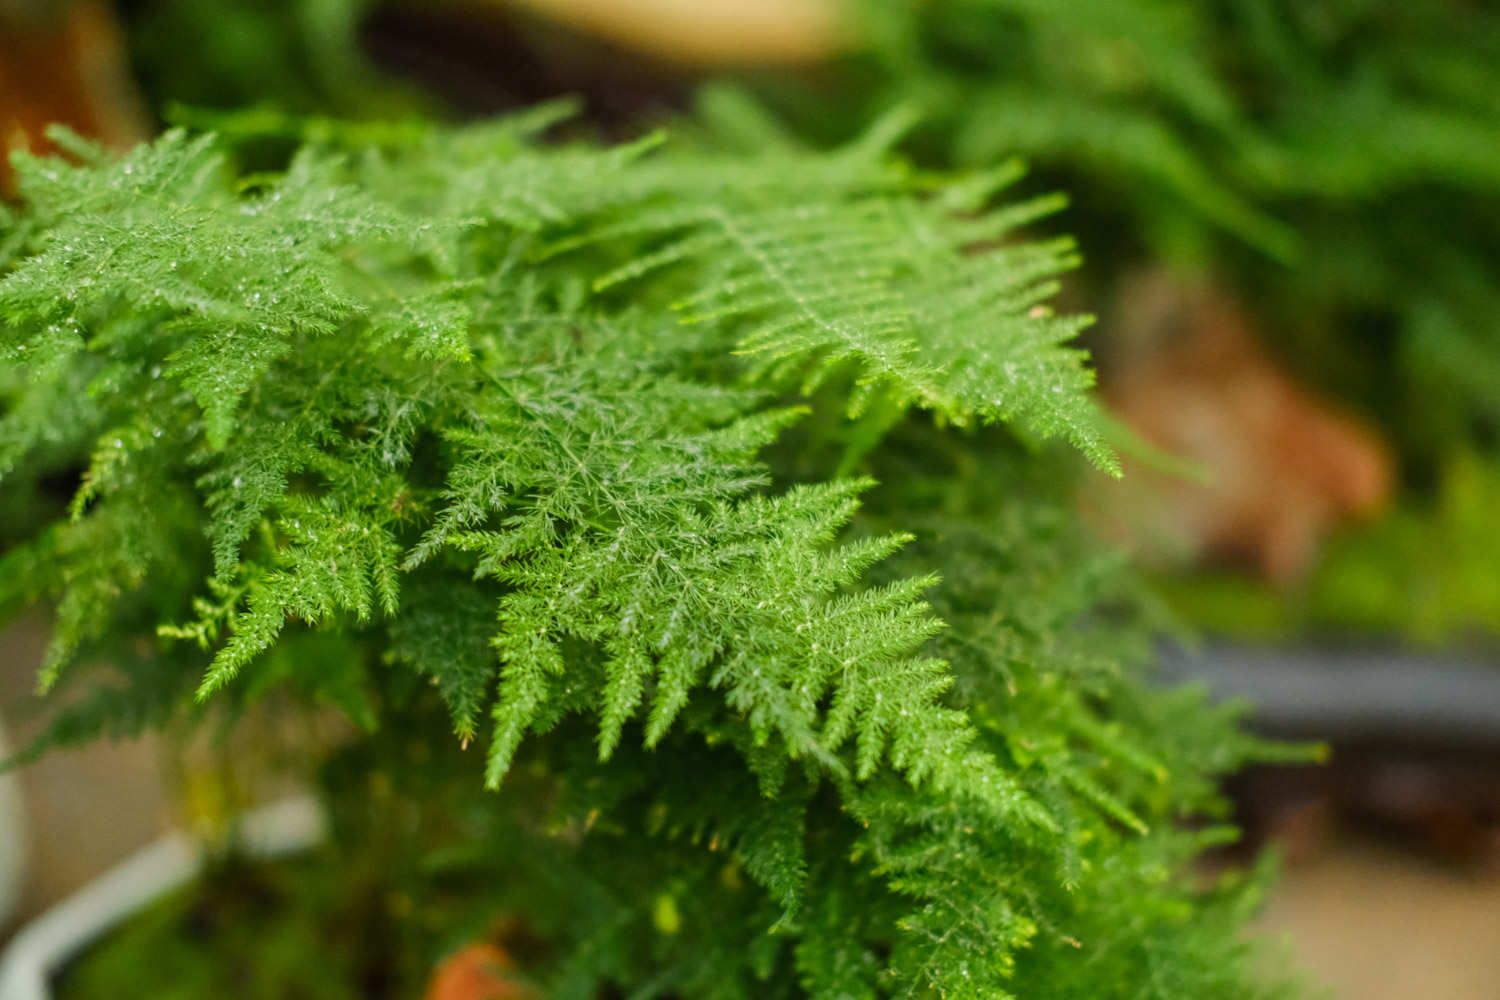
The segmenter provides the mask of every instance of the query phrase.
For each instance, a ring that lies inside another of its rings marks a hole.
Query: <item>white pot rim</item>
[[[0,958],[0,1000],[51,1000],[51,979],[73,958],[92,942],[131,915],[200,874],[209,849],[202,840],[177,831],[151,843],[22,927]],[[278,800],[243,813],[233,824],[235,847],[249,858],[271,858],[305,852],[325,837],[326,821],[320,805],[312,796],[302,795]]]

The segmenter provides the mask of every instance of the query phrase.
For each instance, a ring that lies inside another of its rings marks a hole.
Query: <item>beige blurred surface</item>
[[[99,743],[82,749],[57,752],[20,771],[19,778],[28,828],[28,870],[18,916],[24,919],[77,888],[165,831],[170,818],[155,741],[149,739]],[[48,635],[43,619],[33,616],[0,633],[0,712],[13,745],[21,746],[42,724],[32,688]]]
[[[837,5],[835,0],[507,0],[577,28],[661,57],[694,64],[723,65],[813,62],[827,56],[837,47]]]
[[[1500,997],[1500,874],[1457,870],[1372,837],[1347,834],[1318,855],[1287,868],[1256,928],[1287,939],[1297,963],[1332,989],[1334,1000],[1495,1000]]]

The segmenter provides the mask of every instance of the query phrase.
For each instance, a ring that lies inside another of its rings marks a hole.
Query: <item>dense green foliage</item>
[[[527,968],[551,998],[586,998],[610,983],[634,996],[1268,996],[1236,931],[1255,892],[1232,879],[1204,889],[1183,868],[1196,852],[1227,837],[1214,778],[1268,749],[1236,733],[1232,712],[1141,684],[1152,617],[1119,563],[1081,531],[1067,503],[1073,461],[1045,439],[1061,438],[1109,468],[1083,355],[1068,344],[1086,320],[1054,315],[1044,303],[1075,259],[1068,241],[1021,239],[1016,229],[1057,208],[1056,198],[998,202],[1013,166],[946,176],[911,169],[892,154],[898,119],[827,155],[777,145],[751,157],[653,138],[615,149],[538,142],[556,108],[517,119],[459,130],[324,126],[282,173],[237,175],[231,140],[173,132],[117,161],[66,138],[72,159],[18,159],[25,210],[4,220],[0,289],[5,372],[0,464],[17,542],[0,564],[0,602],[55,601],[58,623],[41,684],[78,693],[33,750],[271,697],[339,708],[365,732],[328,765],[340,841],[411,892],[412,970],[504,914],[520,914],[542,945]],[[61,482],[67,510],[46,515]]]
[[[1069,226],[1095,252],[1085,280],[1090,303],[1108,302],[1110,282],[1144,261],[1198,273],[1252,303],[1259,326],[1297,373],[1377,422],[1400,459],[1406,490],[1402,519],[1426,523],[1442,517],[1441,483],[1466,474],[1443,467],[1456,454],[1499,469],[1500,416],[1494,386],[1500,383],[1500,172],[1492,152],[1500,138],[1500,19],[1483,4],[1393,5],[1357,0],[1222,0],[1188,7],[1151,0],[1038,3],[1033,0],[843,0],[848,44],[842,57],[810,74],[779,73],[752,82],[804,140],[820,146],[844,142],[898,102],[920,108],[923,123],[907,148],[929,167],[982,166],[1019,154],[1078,201]],[[393,111],[390,94],[373,87],[355,42],[366,0],[284,0],[213,7],[142,0],[130,8],[139,65],[155,99],[226,105],[269,101],[294,110]],[[1355,582],[1358,567],[1389,566],[1387,537],[1414,530],[1394,525],[1345,540],[1311,592],[1286,598],[1240,584],[1204,621],[1275,616],[1283,623],[1433,636],[1432,614],[1410,603],[1381,599],[1379,610]],[[1493,600],[1478,575],[1444,570],[1444,598],[1471,609]],[[1500,537],[1481,526],[1459,544],[1463,553],[1494,551]],[[702,104],[710,115],[725,95],[713,90]],[[1475,625],[1467,613],[1443,634]],[[1324,609],[1304,616],[1302,602]]]
[[[1050,4],[1019,0],[941,0],[926,4],[857,0],[848,5],[855,50],[819,82],[818,100],[782,77],[760,84],[810,136],[837,137],[897,99],[915,103],[925,115],[916,146],[928,164],[972,165],[1019,153],[1078,199],[1070,224],[1094,253],[1088,276],[1100,290],[1144,261],[1201,274],[1250,303],[1259,326],[1296,373],[1375,421],[1399,459],[1405,492],[1389,522],[1341,538],[1305,589],[1281,595],[1237,581],[1203,590],[1186,581],[1181,604],[1209,624],[1243,632],[1247,622],[1275,619],[1277,630],[1337,629],[1443,639],[1497,633],[1493,581],[1500,536],[1487,521],[1454,511],[1500,473],[1500,169],[1492,153],[1500,139],[1500,17],[1484,4],[1397,5],[1341,0],[1294,3],[1230,0],[1188,6],[1144,0]]]
[[[1500,170],[1491,154],[1500,126],[1494,95],[1500,85],[1500,18],[1481,4],[1401,6],[1344,0],[1298,3],[1228,0],[1188,7],[1145,0],[1057,5],[1020,0],[949,0],[919,5],[856,0],[849,23],[860,41],[823,101],[794,91],[784,107],[817,134],[839,134],[895,100],[915,101],[926,113],[923,144],[930,160],[975,165],[1018,153],[1063,176],[1080,201],[1079,231],[1110,236],[1117,251],[1099,267],[1126,267],[1140,250],[1181,265],[1212,268],[1239,288],[1254,291],[1262,313],[1327,369],[1320,373],[1390,420],[1412,451],[1450,441],[1473,418],[1495,423],[1498,294],[1492,268],[1500,247]],[[1320,357],[1307,339],[1344,341],[1337,355]],[[1235,244],[1256,247],[1269,256],[1245,256]]]

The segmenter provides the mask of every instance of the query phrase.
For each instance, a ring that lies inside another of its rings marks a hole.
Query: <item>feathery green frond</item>
[[[59,622],[44,684],[93,684],[97,658],[126,646],[150,663],[63,717],[47,740],[111,730],[110,705],[132,724],[223,705],[228,714],[270,693],[341,710],[364,734],[346,752],[411,783],[344,803],[346,820],[401,794],[428,833],[417,881],[454,871],[491,906],[524,889],[537,932],[554,944],[538,972],[551,996],[586,999],[609,985],[714,998],[1022,995],[1062,938],[1147,894],[1171,915],[1209,905],[1162,879],[1197,848],[1172,822],[1217,808],[1210,779],[1256,748],[1238,743],[1225,716],[1171,718],[1117,666],[1120,633],[1085,627],[1118,569],[1074,550],[1062,500],[1024,501],[1013,469],[984,480],[940,466],[957,440],[1019,454],[1016,438],[1064,437],[1108,469],[1083,354],[1069,343],[1087,319],[1053,315],[1047,301],[1076,257],[1070,242],[1021,234],[1061,205],[1056,197],[998,203],[1016,165],[951,177],[913,171],[890,152],[908,121],[893,116],[841,151],[815,155],[786,144],[739,158],[654,137],[617,148],[543,143],[548,112],[463,130],[323,126],[283,172],[236,179],[228,142],[174,132],[120,160],[22,159],[27,207],[0,280],[0,342],[27,377],[1,380],[0,464],[7,490],[83,469],[70,508],[0,563],[0,604],[55,600]],[[1244,963],[1169,915],[1126,932],[1122,948],[1169,948],[1193,977]],[[405,821],[380,827],[378,843],[411,835]],[[488,796],[471,787],[481,741]],[[367,785],[331,778],[335,798]],[[986,506],[985,488],[1019,506]],[[1136,951],[1111,967],[1139,972]]]

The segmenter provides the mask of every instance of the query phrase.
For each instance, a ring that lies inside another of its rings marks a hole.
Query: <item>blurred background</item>
[[[917,167],[962,168],[1020,156],[1031,165],[1031,191],[1065,190],[1074,204],[1055,225],[1077,236],[1086,258],[1062,306],[1100,316],[1089,336],[1128,470],[1124,484],[1089,482],[1077,502],[1102,533],[1135,553],[1191,637],[1165,651],[1164,681],[1190,680],[1256,700],[1255,725],[1272,735],[1327,741],[1327,764],[1252,770],[1231,788],[1252,849],[1276,844],[1285,872],[1258,926],[1288,939],[1291,954],[1339,998],[1494,998],[1500,974],[1500,304],[1500,9],[1467,0],[1401,5],[1368,0],[1217,0],[1189,6],[1156,0],[500,0],[457,2],[346,0],[0,0],[0,145],[43,151],[54,121],[123,148],[173,123],[309,135],[318,117],[471,119],[566,94],[583,99],[582,127],[615,138],[690,116],[683,129],[738,130],[734,141],[830,144],[847,139],[895,104],[911,105],[919,121],[903,148]],[[54,754],[15,775],[30,859],[13,922],[35,913],[174,824],[217,792],[147,739]],[[0,636],[0,720],[13,747],[41,724],[31,688],[48,629],[39,616]],[[0,501],[0,547],[38,516]]]

